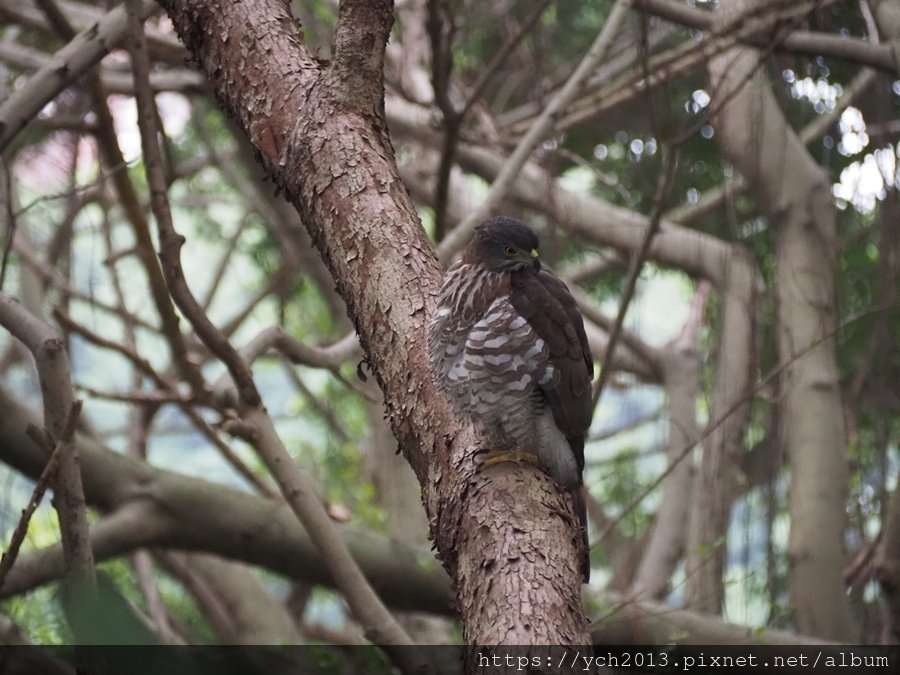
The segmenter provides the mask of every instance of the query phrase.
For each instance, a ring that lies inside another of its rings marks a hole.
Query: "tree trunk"
[[[415,476],[408,464],[397,452],[397,442],[383,416],[384,406],[380,398],[380,392],[371,387],[371,394],[378,400],[367,404],[370,432],[365,447],[367,473],[375,486],[378,502],[386,514],[388,533],[391,538],[418,547],[428,544],[429,531],[427,518],[421,500],[421,491]],[[413,640],[419,644],[437,645],[452,644],[452,624],[447,618],[418,612],[404,612],[397,617]]]
[[[716,376],[710,406],[709,432],[703,444],[704,449],[691,512],[687,550],[685,607],[715,615],[721,611],[724,600],[724,574],[727,551],[725,545],[730,521],[731,507],[736,495],[738,468],[751,397],[755,357],[754,323],[755,317],[755,268],[747,251],[735,245],[724,286],[724,304],[721,333],[717,347]]]
[[[672,343],[660,356],[663,372],[664,387],[668,398],[669,430],[667,454],[670,473],[665,480],[663,494],[649,540],[629,591],[629,596],[636,599],[663,599],[669,590],[669,580],[683,553],[689,529],[690,508],[695,480],[695,469],[692,449],[699,435],[696,414],[700,383],[699,353],[692,337]]]
[[[889,643],[900,644],[900,498],[896,489],[890,500],[890,506],[882,532],[882,537],[874,561],[874,572],[885,596],[887,616],[886,625]]]
[[[212,1],[163,0],[180,37],[206,73],[224,109],[235,116],[260,154],[260,159],[300,214],[334,279],[356,327],[371,370],[384,394],[391,426],[422,487],[437,550],[455,582],[466,638],[471,643],[588,644],[587,623],[581,605],[578,559],[580,533],[567,499],[550,479],[537,470],[499,466],[480,472],[475,459],[477,443],[472,427],[464,423],[428,375],[423,331],[443,274],[398,173],[384,118],[382,59],[392,20],[390,2],[341,1],[329,65],[316,60],[304,44],[284,3],[262,0],[223,5]]]
[[[798,631],[839,640],[851,640],[854,631],[842,579],[847,469],[844,453],[845,437],[833,332],[835,321],[834,266],[837,252],[836,217],[827,173],[815,163],[785,119],[758,65],[760,54],[747,48],[734,48],[710,60],[709,70],[716,130],[723,152],[745,177],[758,203],[766,209],[773,229],[777,268],[778,350],[785,368],[783,399],[786,443],[792,465],[790,502],[789,587]],[[747,0],[728,0],[716,19],[722,21],[750,7]]]

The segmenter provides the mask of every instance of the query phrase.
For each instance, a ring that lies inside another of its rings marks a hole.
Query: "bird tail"
[[[581,570],[583,579],[583,583],[588,583],[590,579],[590,551],[588,537],[588,525],[587,518],[585,489],[582,483],[569,489],[573,500],[574,510],[578,518],[582,534],[583,544],[583,557],[581,565]]]

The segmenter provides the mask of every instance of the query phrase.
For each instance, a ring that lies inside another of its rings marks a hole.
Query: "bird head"
[[[493,271],[512,272],[531,269],[537,272],[540,268],[540,260],[538,252],[539,240],[534,231],[522,222],[514,218],[499,216],[490,219],[475,228],[475,234],[468,248],[467,254]]]

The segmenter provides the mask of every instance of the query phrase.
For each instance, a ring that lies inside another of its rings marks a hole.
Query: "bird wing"
[[[584,467],[584,440],[592,415],[592,395],[591,386],[593,363],[582,318],[574,299],[565,284],[545,268],[536,274],[512,275],[510,302],[518,314],[525,319],[537,335],[547,346],[549,363],[554,374],[548,380],[539,384],[557,426],[566,437],[576,457],[580,470]]]

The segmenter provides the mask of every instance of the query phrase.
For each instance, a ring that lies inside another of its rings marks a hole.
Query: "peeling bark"
[[[335,63],[327,66],[315,60],[304,45],[284,4],[259,0],[230,4],[226,9],[212,1],[163,0],[181,39],[207,74],[222,106],[237,119],[259,152],[261,161],[299,212],[334,279],[359,334],[370,367],[384,394],[392,429],[421,484],[439,556],[456,582],[468,642],[489,643],[498,637],[497,627],[472,614],[476,607],[503,608],[508,617],[528,616],[529,611],[541,618],[538,628],[527,621],[502,633],[504,639],[560,644],[587,644],[587,624],[581,608],[577,526],[567,502],[547,476],[525,468],[479,473],[474,458],[476,441],[471,427],[464,424],[427,375],[424,327],[443,274],[397,171],[384,119],[381,72],[372,55],[384,46],[391,23],[390,4],[342,1],[336,36]],[[481,579],[481,569],[502,564],[492,583]],[[501,529],[473,531],[467,528],[502,523]],[[559,528],[559,512],[567,526]],[[547,536],[537,542],[536,532]]]

